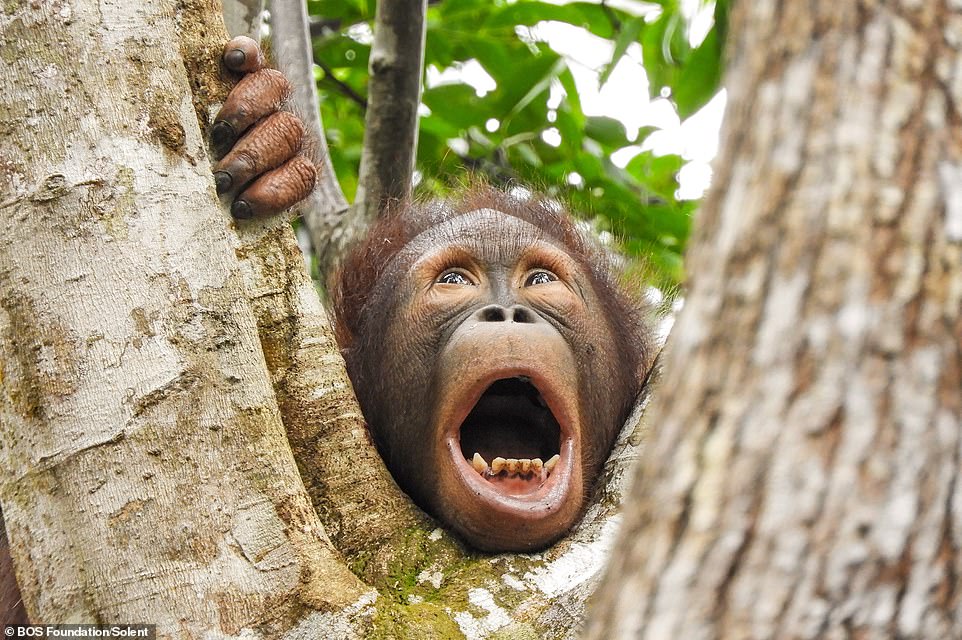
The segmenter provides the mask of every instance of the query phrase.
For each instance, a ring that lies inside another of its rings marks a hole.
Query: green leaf
[[[585,127],[585,135],[597,141],[608,148],[620,148],[628,145],[627,134],[624,125],[620,120],[605,116],[590,116],[586,118]]]
[[[592,33],[604,38],[610,38],[613,34],[612,15],[617,20],[626,20],[631,18],[621,11],[612,10],[609,16],[599,4],[583,2],[576,2],[563,5],[556,5],[543,2],[519,2],[506,6],[486,22],[485,27],[512,27],[516,25],[531,26],[543,21],[559,21],[583,28]]]
[[[586,128],[584,117],[570,109],[568,105],[563,103],[556,112],[556,118],[554,124],[559,131],[564,142],[571,145],[573,150],[577,151],[582,148],[582,143]]]
[[[502,119],[520,111],[536,97],[549,90],[551,81],[567,68],[564,59],[545,47],[537,56],[531,56],[526,60],[516,60],[511,77],[503,79],[499,84],[496,93],[494,106],[502,116]]]
[[[711,30],[699,47],[694,50],[689,59],[674,81],[672,95],[681,118],[686,118],[706,104],[717,92],[720,84],[722,69],[721,49],[716,32]]]
[[[431,115],[421,117],[419,121],[419,132],[429,132],[443,139],[455,138],[461,134],[462,129],[454,124],[448,119],[442,116]]]
[[[653,23],[647,26],[642,35],[642,52],[643,62],[649,82],[649,90],[652,97],[660,95],[662,88],[674,88],[679,68],[686,58],[690,50],[680,14],[666,11]]]
[[[483,105],[477,96],[474,88],[466,84],[457,83],[437,86],[425,91],[422,96],[422,102],[432,110],[432,118],[446,121],[461,129],[465,129],[472,126],[482,126],[490,116],[490,110]]]
[[[373,12],[368,12],[367,3],[356,0],[308,0],[307,7],[309,15],[319,17],[340,19],[345,23],[342,27],[373,18]]]
[[[532,83],[530,89],[517,102],[511,110],[512,115],[518,113],[530,104],[538,97],[544,94],[545,99],[550,88],[552,80],[556,79],[562,70],[567,69],[567,62],[558,56],[548,69],[546,69],[542,76]]]
[[[560,74],[558,78],[566,94],[564,103],[569,106],[572,113],[581,113],[582,109],[580,98],[574,78],[569,69],[566,68],[565,71]]]
[[[362,70],[366,74],[370,52],[370,46],[362,44],[348,37],[342,35],[336,37],[314,40],[314,52],[317,59],[322,61],[329,67],[334,69],[341,68],[356,68]]]
[[[648,190],[670,202],[675,201],[675,193],[678,187],[677,174],[685,162],[681,156],[672,154],[657,156],[650,151],[645,151],[632,158],[625,167],[626,171]]]
[[[520,143],[512,146],[512,150],[517,153],[524,162],[535,167],[542,165],[541,159],[531,144],[525,143]]]
[[[594,227],[613,232],[634,270],[659,287],[674,289],[683,278],[682,255],[689,236],[696,202],[677,202],[677,174],[684,162],[680,157],[641,153],[622,170],[609,160],[612,152],[629,145],[623,123],[609,117],[584,115],[578,88],[564,59],[542,42],[530,42],[528,28],[545,21],[559,21],[610,41],[613,54],[598,79],[610,83],[611,73],[635,41],[640,43],[652,96],[668,89],[679,113],[685,118],[715,95],[722,71],[721,52],[726,35],[728,0],[715,0],[715,27],[698,47],[690,48],[680,0],[655,0],[662,13],[649,23],[637,11],[622,10],[592,0],[559,4],[543,0],[443,0],[429,7],[425,63],[441,70],[476,59],[498,87],[480,98],[471,86],[459,82],[427,89],[422,97],[432,114],[421,118],[417,166],[422,175],[419,191],[443,195],[459,190],[466,166],[498,182],[514,180],[570,202],[570,206],[588,217]],[[341,20],[342,34],[314,39],[315,58],[359,94],[366,95],[368,48],[343,34],[349,27],[372,19],[375,0],[307,0],[311,15]],[[364,129],[364,109],[343,95],[343,90],[326,78],[318,84],[332,162],[347,196],[354,194]],[[550,110],[547,102],[552,86],[561,86],[566,97]],[[561,134],[560,146],[547,145],[541,135],[552,126]],[[450,139],[465,140],[468,151],[451,152]],[[568,185],[566,179],[575,170],[584,180],[579,186]],[[492,117],[501,123],[495,132],[486,132],[485,123]],[[648,126],[639,132],[638,144],[657,129]]]
[[[599,77],[599,90],[605,85],[614,69],[625,54],[630,44],[638,41],[638,37],[642,30],[645,24],[645,20],[639,17],[631,20],[620,27],[611,60],[605,67]]]

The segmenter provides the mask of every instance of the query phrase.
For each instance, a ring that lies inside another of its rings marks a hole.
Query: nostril
[[[505,309],[498,305],[492,305],[482,308],[479,313],[481,321],[486,322],[504,322],[506,319]]]
[[[522,306],[514,306],[511,310],[513,317],[513,322],[520,323],[533,323],[537,321],[532,311]]]

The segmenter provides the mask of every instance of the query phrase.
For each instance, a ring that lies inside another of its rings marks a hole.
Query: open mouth
[[[529,377],[524,375],[495,380],[481,395],[460,426],[459,436],[461,453],[477,474],[499,493],[512,496],[523,496],[536,493],[545,486],[561,459],[562,439],[562,428],[545,399]]]
[[[455,528],[476,548],[492,550],[531,550],[555,540],[575,522],[583,503],[583,479],[580,452],[581,425],[572,367],[566,362],[554,362],[550,355],[534,364],[503,359],[451,390],[439,413],[445,456],[452,464],[440,467],[438,479]]]

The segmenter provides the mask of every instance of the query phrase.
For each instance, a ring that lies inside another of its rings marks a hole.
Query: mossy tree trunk
[[[210,168],[178,46],[174,2],[114,3],[78,2],[6,3],[0,15],[0,51],[6,64],[0,96],[2,167],[0,198],[4,239],[0,252],[0,325],[2,477],[0,496],[27,611],[35,621],[152,621],[166,633],[198,635],[211,631],[231,635],[250,625],[285,628],[307,608],[337,608],[355,601],[367,589],[341,565],[297,474],[262,355],[256,325],[235,251],[238,241],[212,190]]]

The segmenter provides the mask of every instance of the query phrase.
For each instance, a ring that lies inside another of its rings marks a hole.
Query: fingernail
[[[221,195],[227,192],[231,188],[233,180],[231,175],[225,171],[218,171],[214,173],[214,176],[217,194]]]
[[[225,149],[231,147],[236,138],[234,127],[225,121],[216,121],[211,129],[211,140],[215,147],[219,149]]]
[[[235,200],[231,207],[231,213],[234,218],[239,219],[249,219],[253,217],[254,213],[249,204],[243,200]]]
[[[225,53],[224,58],[225,64],[232,69],[239,69],[244,65],[246,58],[244,51],[238,48]]]

